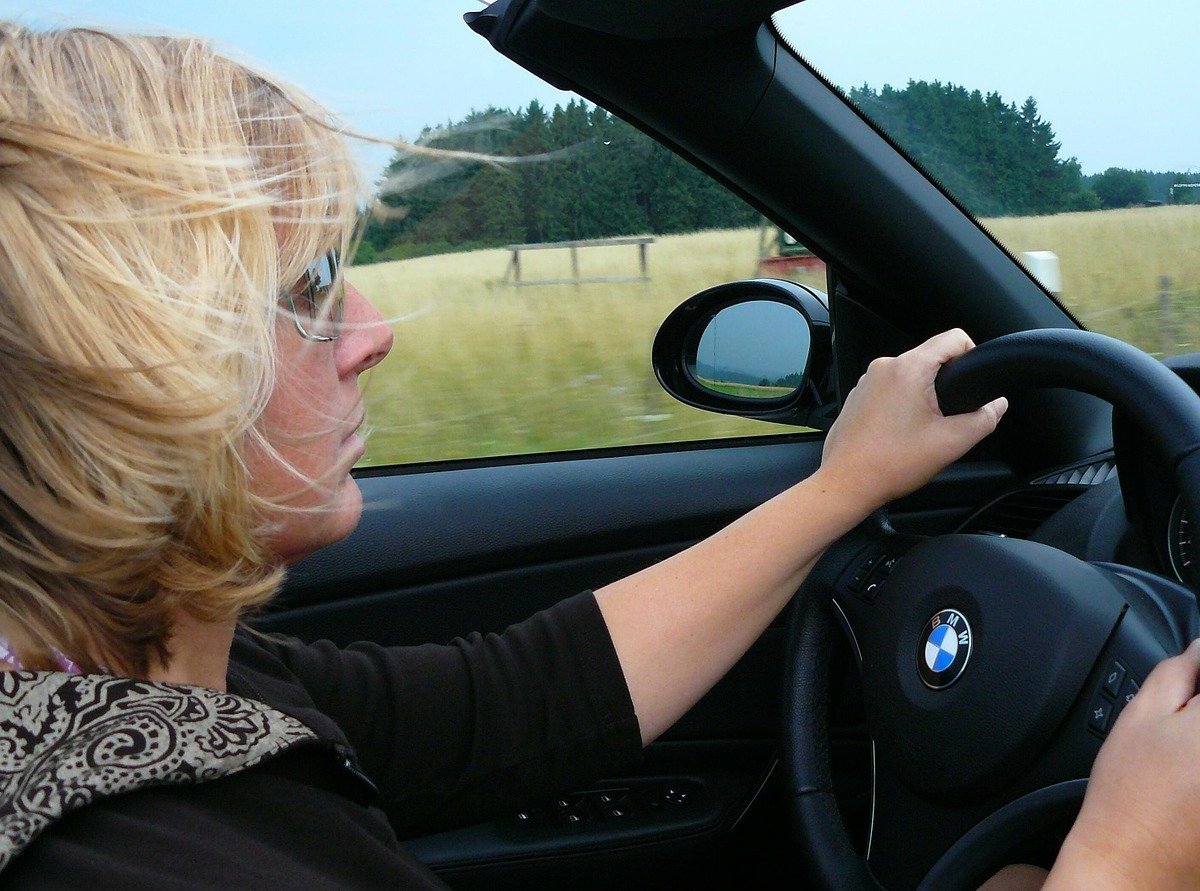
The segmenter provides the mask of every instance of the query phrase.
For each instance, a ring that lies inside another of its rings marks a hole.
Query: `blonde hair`
[[[180,611],[205,622],[234,619],[263,604],[279,586],[282,572],[267,553],[262,504],[249,491],[245,455],[265,442],[256,426],[274,384],[276,310],[280,288],[299,279],[308,263],[330,247],[349,248],[356,221],[359,180],[343,139],[328,114],[300,92],[215,52],[204,41],[73,29],[41,33],[4,22],[0,31],[0,627],[18,632],[12,641],[26,667],[52,669],[57,648],[83,667],[139,675],[169,660],[169,634]]]

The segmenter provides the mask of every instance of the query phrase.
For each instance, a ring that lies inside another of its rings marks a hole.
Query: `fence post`
[[[1158,307],[1161,350],[1164,357],[1170,356],[1174,351],[1178,340],[1174,325],[1172,301],[1172,281],[1170,276],[1162,275],[1159,279]]]
[[[626,236],[600,239],[587,239],[549,243],[508,245],[503,248],[511,254],[505,274],[504,282],[515,285],[552,285],[649,281],[647,244],[654,242],[654,237],[638,236]],[[580,251],[585,248],[596,247],[627,246],[638,247],[640,276],[624,275],[607,276],[601,275],[584,278],[581,271]],[[521,252],[546,249],[568,249],[570,254],[571,277],[523,280],[520,263]]]

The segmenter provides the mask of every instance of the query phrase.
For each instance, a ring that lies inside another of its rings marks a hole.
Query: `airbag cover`
[[[1029,764],[1066,715],[1121,616],[1126,603],[1106,572],[1050,547],[1032,542],[976,534],[930,538],[903,557],[883,587],[860,634],[866,704],[878,757],[919,795],[936,798],[968,790],[983,794]],[[918,674],[918,660],[924,658],[928,622],[946,608],[959,611],[971,625],[970,657],[957,680],[943,689],[930,689]]]

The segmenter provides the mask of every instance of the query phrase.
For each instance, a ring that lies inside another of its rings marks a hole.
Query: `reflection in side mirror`
[[[695,355],[686,358],[686,368],[698,386],[713,393],[753,400],[774,400],[788,397],[802,385],[811,343],[810,324],[795,306],[771,300],[752,300],[723,308],[711,318],[700,337]]]

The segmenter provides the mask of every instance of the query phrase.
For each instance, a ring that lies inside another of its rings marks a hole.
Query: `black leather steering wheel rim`
[[[816,887],[852,891],[873,891],[880,888],[864,861],[855,850],[843,823],[834,791],[830,758],[829,666],[837,630],[830,605],[821,598],[800,596],[794,603],[789,630],[788,657],[785,685],[783,724],[785,740],[780,752],[789,781],[793,835],[799,842],[801,860]]]
[[[1064,387],[1089,393],[1113,403],[1137,425],[1161,459],[1169,464],[1194,516],[1200,516],[1200,401],[1190,387],[1163,364],[1121,341],[1090,332],[1067,329],[1045,329],[1008,335],[983,344],[968,354],[946,365],[937,378],[939,403],[947,414],[968,411],[997,397],[1034,387]],[[838,607],[822,596],[801,596],[794,604],[789,638],[787,692],[784,701],[783,761],[790,787],[794,834],[806,867],[819,888],[874,889],[881,887],[863,859],[855,852],[841,820],[833,790],[829,753],[829,661],[835,635],[840,634],[831,610]],[[1070,796],[1082,797],[1081,783],[1057,791],[1054,807],[1071,810]],[[954,874],[939,862],[940,875]]]

